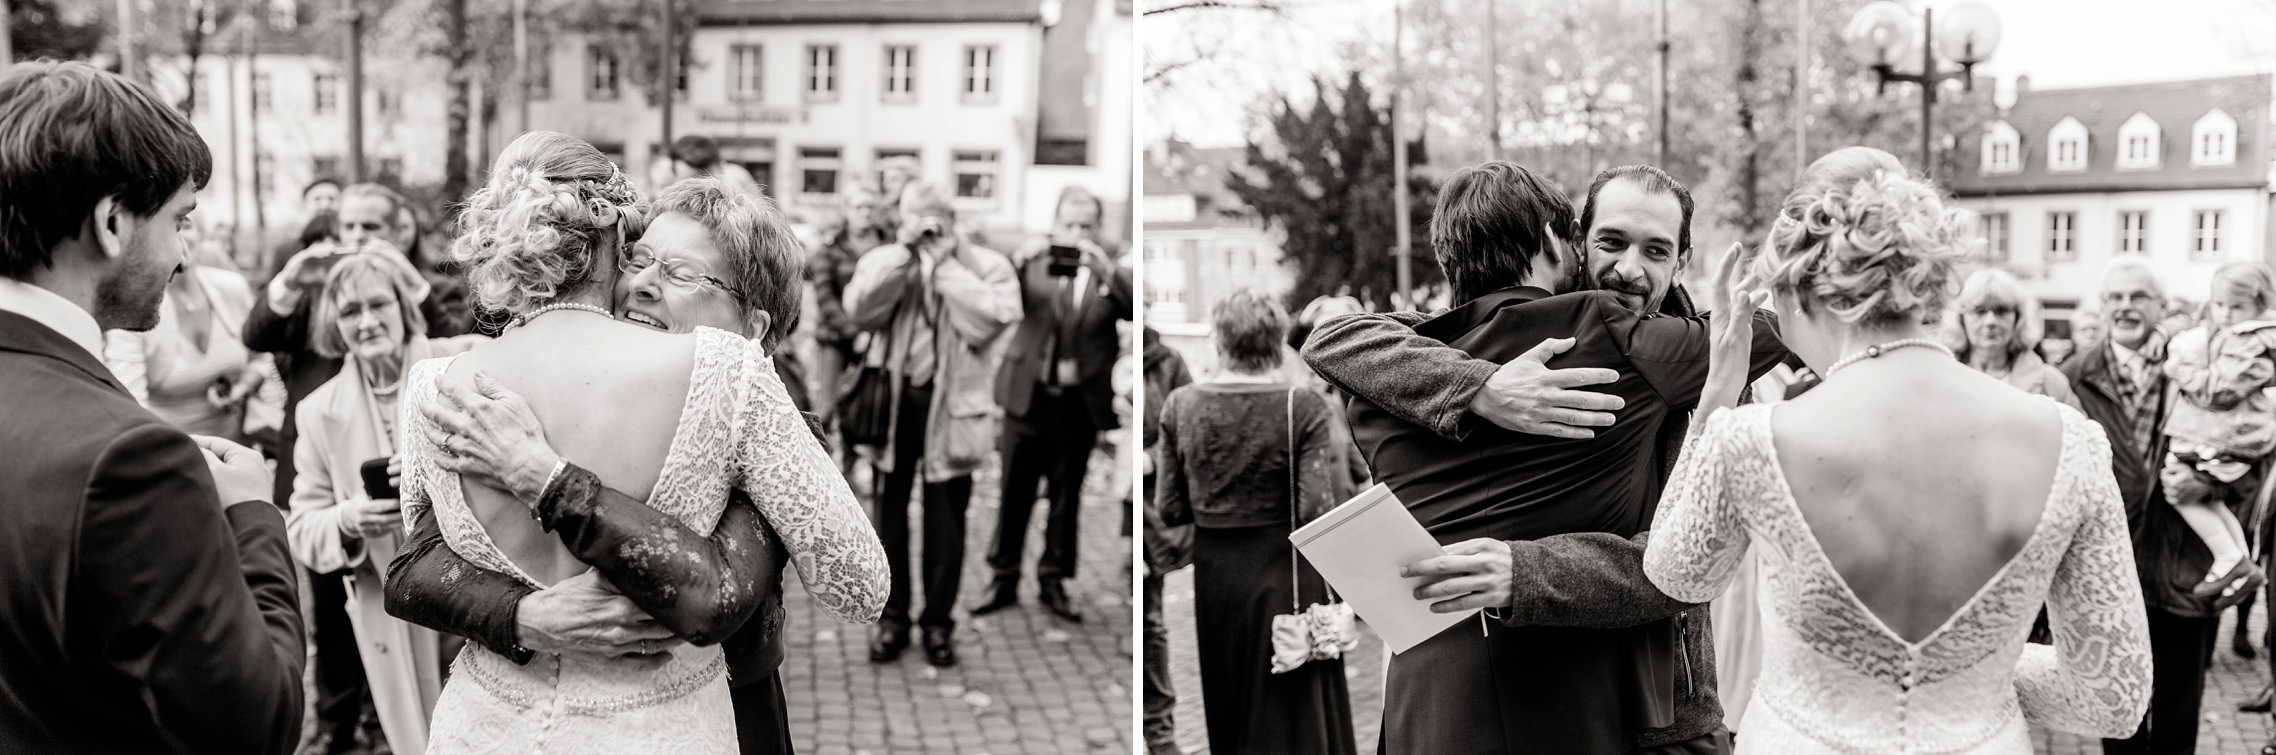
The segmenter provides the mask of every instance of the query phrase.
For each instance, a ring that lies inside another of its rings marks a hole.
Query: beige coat
[[[401,532],[366,538],[347,536],[339,527],[339,505],[362,495],[360,466],[366,460],[391,456],[399,440],[385,436],[378,414],[381,405],[361,379],[355,358],[350,356],[338,375],[309,394],[300,405],[291,509],[286,519],[290,551],[301,564],[320,573],[349,569],[347,608],[382,727],[396,754],[423,755],[431,712],[441,690],[443,666],[436,633],[389,616],[385,611],[381,579],[404,539]],[[407,348],[404,371],[422,359],[460,354],[486,339],[479,335],[429,341],[418,337]]]
[[[912,339],[931,338],[937,360],[920,476],[929,483],[971,474],[997,448],[1002,412],[993,399],[994,375],[1009,342],[1008,330],[1023,317],[1017,269],[1002,254],[968,243],[953,257],[930,265],[923,275],[937,311],[931,324],[913,296],[895,313],[909,287],[910,251],[899,243],[878,247],[862,255],[841,299],[855,326],[868,331],[887,331],[890,339],[884,363],[894,372],[894,406],[898,409],[902,362]],[[880,453],[880,468],[892,472],[893,453]],[[896,443],[901,422],[896,417],[886,446]]]

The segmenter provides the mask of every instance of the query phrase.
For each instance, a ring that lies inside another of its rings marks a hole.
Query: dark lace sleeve
[[[602,485],[595,474],[568,464],[542,494],[536,510],[543,527],[556,533],[576,558],[596,568],[614,587],[680,637],[698,646],[716,643],[735,632],[750,617],[778,581],[781,569],[774,544],[752,501],[740,491],[735,491],[717,529],[707,538],[691,530],[675,518]]]
[[[427,628],[463,636],[517,663],[527,663],[534,654],[518,644],[518,601],[536,591],[511,576],[479,568],[448,547],[435,519],[425,507],[406,507],[405,514],[413,522],[406,544],[389,565],[384,583],[385,609],[390,616]]]

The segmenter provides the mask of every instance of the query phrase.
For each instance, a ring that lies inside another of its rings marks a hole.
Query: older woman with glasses
[[[2034,350],[2044,332],[2039,303],[2009,272],[1988,268],[1969,275],[1962,287],[1956,305],[1946,318],[1944,341],[1964,363],[1976,370],[2032,394],[2046,396],[2076,409],[2080,405],[2064,374],[2044,361]]]
[[[792,752],[784,693],[777,668],[784,656],[780,577],[786,556],[747,495],[734,491],[719,527],[706,537],[618,492],[602,488],[594,500],[577,505],[564,494],[575,486],[547,482],[558,460],[565,479],[589,475],[550,449],[526,403],[496,388],[477,396],[454,389],[445,394],[452,409],[429,408],[426,416],[455,437],[457,472],[499,482],[538,504],[542,522],[614,587],[576,580],[537,591],[503,575],[470,568],[466,558],[445,546],[433,516],[415,521],[409,545],[388,571],[389,610],[406,621],[458,634],[521,664],[538,652],[622,654],[630,643],[626,628],[649,625],[650,615],[669,627],[703,627],[720,634],[727,606],[688,597],[717,594],[720,584],[754,585],[743,597],[759,604],[748,620],[719,640],[725,648],[738,738],[745,752]],[[714,327],[768,342],[782,371],[781,339],[796,323],[797,288],[775,283],[796,277],[796,255],[784,249],[773,209],[763,199],[739,195],[712,177],[681,180],[654,198],[645,232],[619,256],[614,305],[616,318],[672,332]],[[786,376],[785,385],[796,394],[800,383]],[[492,425],[507,414],[519,419]]]

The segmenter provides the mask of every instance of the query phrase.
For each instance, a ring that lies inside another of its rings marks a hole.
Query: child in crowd
[[[2245,531],[2228,504],[2233,501],[2250,507],[2260,491],[2241,487],[2239,482],[2276,447],[2276,404],[2265,391],[2276,381],[2276,314],[2268,311],[2276,302],[2276,271],[2263,263],[2240,262],[2223,265],[2214,274],[2202,324],[2173,338],[2163,367],[2179,391],[2166,428],[2171,440],[2163,474],[2167,498],[2215,557],[2199,593],[2208,596],[2256,567],[2248,556]],[[2238,598],[2255,590],[2263,578],[2256,574],[2230,596]],[[2177,490],[2177,482],[2193,476],[2205,484],[2196,490]]]

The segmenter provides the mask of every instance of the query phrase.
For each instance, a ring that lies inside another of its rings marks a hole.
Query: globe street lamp
[[[1921,173],[1933,179],[1931,124],[1937,88],[1945,80],[1960,79],[1965,90],[1972,91],[1972,67],[1990,57],[2000,41],[2000,24],[1994,12],[1979,2],[1966,2],[1949,8],[1940,25],[1932,8],[1923,8],[1917,19],[1908,9],[1890,0],[1878,0],[1857,11],[1842,34],[1849,52],[1856,60],[1872,67],[1879,76],[1879,92],[1884,93],[1890,81],[1917,83],[1922,87]],[[1938,56],[1958,64],[1959,70],[1940,70]],[[1917,59],[1918,70],[1910,69]]]

